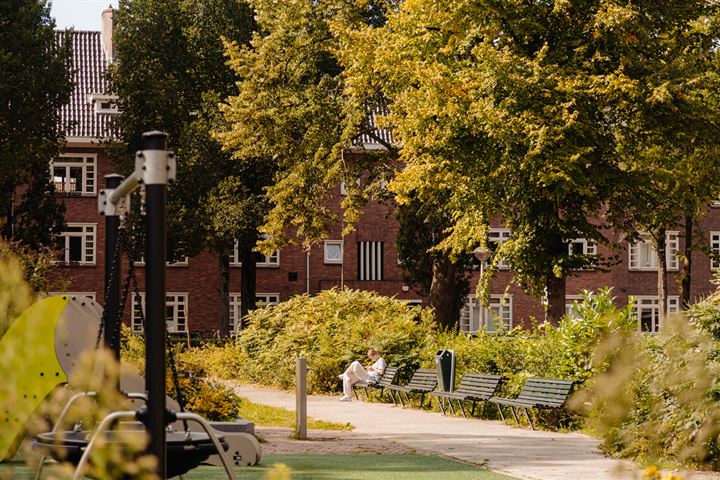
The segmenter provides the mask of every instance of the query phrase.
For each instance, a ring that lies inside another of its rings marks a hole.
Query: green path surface
[[[284,463],[291,468],[294,480],[436,480],[440,479],[457,480],[511,480],[515,478],[436,456],[408,455],[373,455],[290,454],[286,455],[265,455],[260,466],[236,469],[238,480],[260,480],[273,464]],[[30,469],[19,463],[0,464],[0,479],[30,480],[34,477]],[[186,474],[187,480],[223,480],[227,478],[222,468],[216,467],[202,466]]]

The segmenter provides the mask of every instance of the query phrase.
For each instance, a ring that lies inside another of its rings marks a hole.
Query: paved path
[[[638,470],[632,463],[608,458],[598,451],[598,439],[577,433],[558,433],[510,427],[498,421],[490,421],[443,416],[439,413],[395,407],[391,404],[370,403],[355,401],[348,403],[338,401],[338,397],[326,396],[309,396],[308,401],[308,415],[316,419],[345,423],[350,421],[355,427],[353,434],[399,444],[419,452],[437,454],[484,466],[492,470],[528,480],[607,480],[639,478]],[[292,393],[254,386],[233,384],[237,394],[254,402],[294,410],[295,399]],[[720,478],[716,475],[689,475],[685,478],[699,479]]]

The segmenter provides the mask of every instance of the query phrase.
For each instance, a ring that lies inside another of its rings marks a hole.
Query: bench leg
[[[423,406],[424,401],[425,393],[422,393],[421,395],[421,399],[420,408],[424,407]]]
[[[354,386],[353,385],[352,390],[354,395],[357,401],[358,400],[359,402],[359,396],[357,390],[358,389]]]
[[[410,405],[410,400],[409,393],[405,392],[405,398],[407,402],[408,405]],[[401,392],[400,397],[402,401],[402,393],[404,392]],[[403,401],[403,407],[405,407],[405,403]]]
[[[397,406],[397,402],[395,396],[395,392],[393,390],[389,390],[394,406]]]
[[[515,420],[518,425],[521,425],[519,421],[519,419],[517,415],[514,407],[512,406],[510,406],[511,411]]]
[[[369,401],[369,391],[368,393],[367,387],[363,387],[364,392],[366,397],[366,401]]]
[[[399,400],[402,407],[404,408],[405,405],[404,402],[402,395],[402,392],[397,392],[397,396]]]
[[[448,403],[453,414],[456,414],[456,410],[452,402],[452,399],[448,399]]]
[[[528,412],[527,408],[523,408],[523,410],[531,427],[532,430],[535,430],[534,424]]]
[[[471,416],[474,416],[475,412],[476,404],[477,403],[475,399],[474,401],[473,399],[472,404]]]
[[[457,402],[464,417],[467,418],[467,417],[466,413],[462,404],[462,401],[458,399]]]
[[[441,397],[437,397],[438,403],[439,406],[443,415],[446,415],[446,413],[444,405],[444,399]]]
[[[500,404],[496,404],[498,408],[501,418],[503,422],[507,423],[506,419],[502,410],[502,408]]]

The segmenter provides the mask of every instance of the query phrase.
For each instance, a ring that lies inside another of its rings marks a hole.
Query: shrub
[[[247,380],[281,388],[289,388],[294,385],[295,359],[301,356],[307,358],[309,367],[313,370],[308,377],[309,391],[332,391],[339,387],[338,375],[354,360],[364,360],[369,347],[377,348],[389,364],[395,365],[407,372],[419,367],[428,341],[434,334],[431,312],[368,291],[328,290],[313,296],[303,295],[294,297],[276,306],[251,312],[248,317],[248,326],[237,341],[243,359],[242,376]]]
[[[708,334],[694,327],[682,316],[668,318],[658,336],[646,336],[633,331],[609,338],[598,350],[597,361],[608,366],[579,399],[591,406],[587,409],[590,424],[603,439],[605,450],[612,454],[652,463],[683,464],[714,468],[720,467],[720,450],[718,442],[720,413],[718,398],[720,371],[717,342]]]

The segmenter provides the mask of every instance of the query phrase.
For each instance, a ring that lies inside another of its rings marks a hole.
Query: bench
[[[402,397],[403,393],[408,403],[410,402],[409,394],[417,393],[421,394],[421,407],[424,401],[425,394],[431,392],[436,388],[438,381],[436,369],[424,369],[420,368],[414,372],[408,384],[403,386],[395,385],[390,385],[386,388],[394,395],[396,393],[403,407],[406,405]],[[396,404],[394,397],[393,402]]]
[[[504,378],[500,375],[474,374],[465,374],[456,390],[452,392],[432,392],[431,395],[438,398],[438,402],[444,415],[446,411],[444,404],[446,400],[453,414],[456,412],[452,402],[454,399],[465,417],[467,416],[463,406],[462,401],[472,401],[472,407],[471,416],[474,415],[476,404],[481,401],[486,401],[495,395],[500,385]]]
[[[356,389],[362,389],[365,393],[366,398],[369,398],[367,388],[376,388],[380,389],[380,397],[382,398],[385,388],[387,388],[394,383],[398,371],[398,367],[387,367],[379,381],[374,383],[370,382],[358,382],[353,385],[353,391],[357,400],[360,400]]]
[[[573,387],[576,382],[572,380],[537,378],[529,378],[526,381],[519,395],[515,398],[491,397],[488,401],[496,404],[500,412],[501,418],[505,421],[501,406],[509,406],[517,423],[520,424],[515,408],[521,408],[524,412],[532,429],[536,429],[527,411],[528,408],[543,409],[559,409],[564,407],[565,403],[571,392]]]

